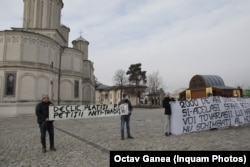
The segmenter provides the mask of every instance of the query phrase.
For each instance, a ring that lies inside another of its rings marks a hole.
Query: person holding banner
[[[162,104],[165,109],[166,121],[165,125],[166,129],[165,136],[167,136],[171,135],[171,126],[170,128],[171,122],[171,116],[172,112],[171,111],[171,107],[170,105],[171,101],[175,101],[174,98],[170,98],[170,94],[166,94],[162,102]]]
[[[37,121],[39,125],[40,131],[41,136],[40,136],[42,147],[42,152],[45,153],[46,151],[46,132],[47,130],[49,134],[50,148],[51,151],[56,151],[55,147],[54,146],[54,130],[53,121],[50,121],[49,118],[49,106],[52,105],[53,105],[50,100],[48,95],[43,95],[42,97],[42,101],[36,105],[36,111]]]
[[[133,138],[130,133],[130,117],[133,109],[130,101],[129,100],[127,95],[125,94],[123,94],[123,98],[121,102],[120,101],[119,105],[122,104],[127,104],[128,106],[128,115],[121,115],[121,140],[124,140],[124,127],[126,123],[126,125],[127,135],[128,139],[133,139]]]

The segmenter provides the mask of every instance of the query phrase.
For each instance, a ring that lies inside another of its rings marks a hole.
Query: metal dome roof
[[[223,80],[220,76],[216,75],[195,75],[190,81],[190,88],[208,86],[216,86],[225,87],[225,84]]]
[[[219,76],[215,75],[199,75],[205,80],[206,86],[225,86],[223,79]]]

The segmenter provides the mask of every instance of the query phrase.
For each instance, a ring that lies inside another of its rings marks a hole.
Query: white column
[[[23,28],[26,28],[27,26],[27,18],[28,20],[27,16],[27,11],[28,13],[27,9],[28,11],[27,5],[28,7],[28,3],[27,0],[24,0],[24,5],[23,18]]]
[[[40,14],[39,9],[39,2],[38,1],[40,0],[34,0],[34,16],[33,14],[34,18],[33,20],[34,20],[33,26],[34,25],[33,27],[35,28],[39,28],[39,12]]]
[[[48,21],[49,23],[49,19],[48,15],[49,11],[48,8],[49,10],[49,5],[48,1],[44,1],[44,2],[43,6],[44,4],[43,9],[43,14],[42,18],[43,18],[42,24],[42,28],[48,28],[49,26]]]

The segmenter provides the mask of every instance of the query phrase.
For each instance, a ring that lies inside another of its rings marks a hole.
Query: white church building
[[[41,101],[42,94],[48,94],[55,105],[70,104],[95,104],[95,82],[93,62],[88,59],[88,48],[89,42],[80,36],[80,37],[72,42],[73,48],[68,47],[68,42],[70,29],[61,24],[61,11],[64,5],[62,0],[24,0],[23,28],[13,28],[9,30],[0,31],[0,116],[16,116],[24,114],[34,114],[36,104]]]

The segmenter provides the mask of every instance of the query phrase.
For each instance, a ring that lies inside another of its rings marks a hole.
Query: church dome
[[[88,46],[89,43],[86,39],[81,36],[76,39],[72,41],[73,46],[78,45],[83,45],[87,44]]]
[[[74,41],[88,41],[85,39],[81,36]]]

